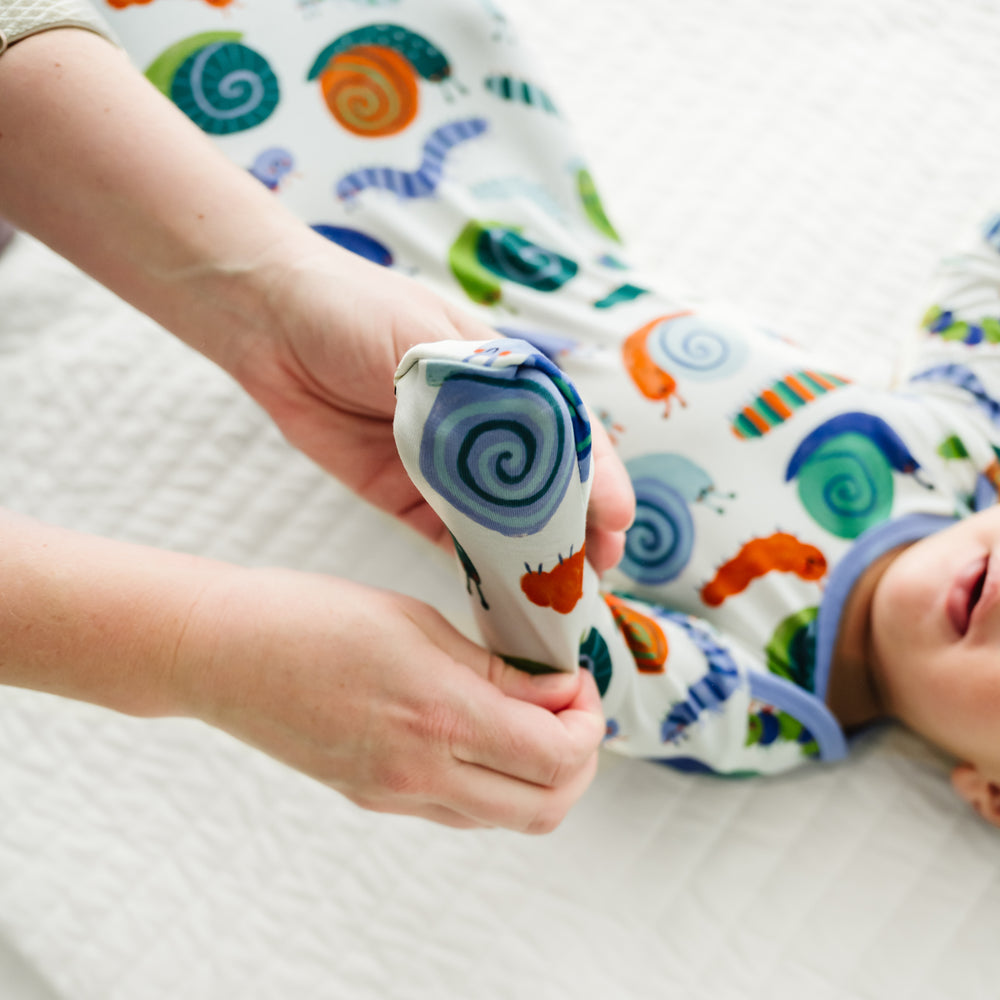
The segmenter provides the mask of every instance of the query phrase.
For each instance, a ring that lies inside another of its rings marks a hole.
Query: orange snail
[[[647,340],[651,332],[662,322],[676,317],[657,317],[627,337],[622,346],[624,364],[632,379],[641,393],[652,401],[663,400],[665,408],[664,416],[669,416],[672,396],[676,396],[678,401],[683,407],[687,404],[677,392],[676,380],[653,360],[647,348]],[[677,316],[689,315],[680,312]]]
[[[419,106],[418,77],[436,83],[449,78],[452,70],[445,56],[423,36],[395,24],[371,24],[340,36],[323,49],[310,68],[307,80],[318,80],[325,103],[336,120],[349,131],[357,135],[374,138],[392,135],[404,130],[415,118]]]

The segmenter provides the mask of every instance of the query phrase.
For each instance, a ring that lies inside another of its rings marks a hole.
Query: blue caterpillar
[[[485,88],[503,100],[520,103],[530,106],[540,108],[546,112],[558,116],[558,109],[548,94],[535,84],[507,75],[494,75],[487,77],[484,81]]]
[[[349,174],[336,184],[336,196],[342,200],[350,200],[367,188],[380,188],[396,193],[399,197],[409,199],[427,197],[433,194],[441,180],[445,158],[454,147],[485,132],[488,126],[484,119],[475,118],[447,124],[435,130],[424,144],[421,164],[416,170],[408,172],[388,167],[367,167]]]
[[[1000,424],[1000,403],[993,399],[977,375],[969,367],[959,364],[949,363],[927,369],[911,377],[911,382],[944,382],[964,390],[972,396],[978,408],[994,423]]]
[[[680,627],[704,655],[708,664],[708,673],[689,688],[685,698],[673,706],[661,724],[661,740],[665,743],[679,741],[691,725],[696,722],[704,711],[717,710],[740,686],[740,674],[737,666],[728,650],[717,643],[711,633],[694,625],[686,616],[657,608],[657,613]]]

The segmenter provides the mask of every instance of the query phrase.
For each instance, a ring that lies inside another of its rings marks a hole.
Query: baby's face
[[[871,606],[871,642],[875,660],[875,681],[889,710],[897,718],[941,748],[974,765],[987,784],[1000,785],[1000,505],[962,521],[905,549],[893,560],[876,587]]]

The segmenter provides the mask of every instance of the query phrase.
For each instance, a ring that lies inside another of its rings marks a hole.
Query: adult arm
[[[483,824],[542,831],[555,825],[590,780],[603,726],[590,678],[528,679],[503,666],[417,601],[326,578],[275,570],[247,570],[64,532],[4,515],[1,537],[0,682],[46,690],[136,714],[187,714],[216,725],[338,789],[366,807],[416,814],[460,825]],[[392,439],[392,373],[406,346],[425,339],[489,336],[489,331],[406,278],[380,270],[317,236],[280,206],[261,185],[230,163],[105,40],[89,32],[63,28],[31,36],[0,55],[0,211],[229,371],[271,414],[289,439],[364,496],[432,536],[443,531],[401,470]],[[629,513],[628,484],[610,490],[613,527],[600,523],[592,549],[610,559]]]
[[[526,832],[545,832],[557,825],[591,780],[603,728],[598,696],[589,675],[529,678],[465,639],[427,605],[402,596],[319,575],[269,569],[251,569],[69,531],[0,510],[0,683],[35,689],[140,716],[189,716],[220,728],[335,789],[365,808],[420,816],[458,827],[498,825]]]

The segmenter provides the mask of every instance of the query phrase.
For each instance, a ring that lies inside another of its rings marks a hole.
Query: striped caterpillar
[[[967,366],[955,363],[946,363],[926,369],[910,377],[909,382],[941,382],[955,386],[969,393],[977,406],[992,422],[1000,424],[1000,404],[990,396],[989,392],[977,374]]]
[[[362,191],[371,187],[385,189],[407,199],[427,197],[434,193],[441,179],[446,156],[458,144],[483,134],[488,127],[485,119],[475,118],[450,123],[436,129],[424,143],[421,164],[416,170],[408,172],[386,167],[366,167],[348,174],[338,182],[335,189],[338,198],[344,201],[352,199]]]
[[[789,533],[778,532],[770,536],[752,539],[743,545],[737,555],[719,567],[713,579],[701,589],[701,597],[704,603],[712,607],[718,607],[729,597],[742,592],[755,580],[773,571],[794,573],[805,581],[817,581],[825,575],[827,566],[825,556],[815,546],[802,542]]]
[[[682,614],[662,611],[661,613],[685,632],[687,636],[705,657],[708,669],[705,675],[689,687],[686,697],[674,705],[661,723],[660,740],[665,743],[678,741],[692,724],[707,710],[718,710],[740,686],[739,670],[729,651],[717,642],[713,635],[705,629],[697,627]]]
[[[485,89],[501,99],[506,101],[522,103],[528,106],[537,107],[550,114],[558,115],[558,109],[548,94],[535,84],[504,74],[488,76],[484,81]]]
[[[836,375],[812,370],[799,370],[788,374],[777,380],[759,394],[751,403],[744,407],[733,417],[731,426],[734,434],[741,439],[759,438],[792,416],[794,412],[819,396],[847,384],[847,380]]]
[[[956,319],[954,313],[939,306],[932,306],[922,319],[922,327],[929,333],[937,335],[946,341],[959,341],[968,345],[975,345],[983,342],[992,343],[1000,343],[1000,319],[992,316],[982,317],[978,322]]]

